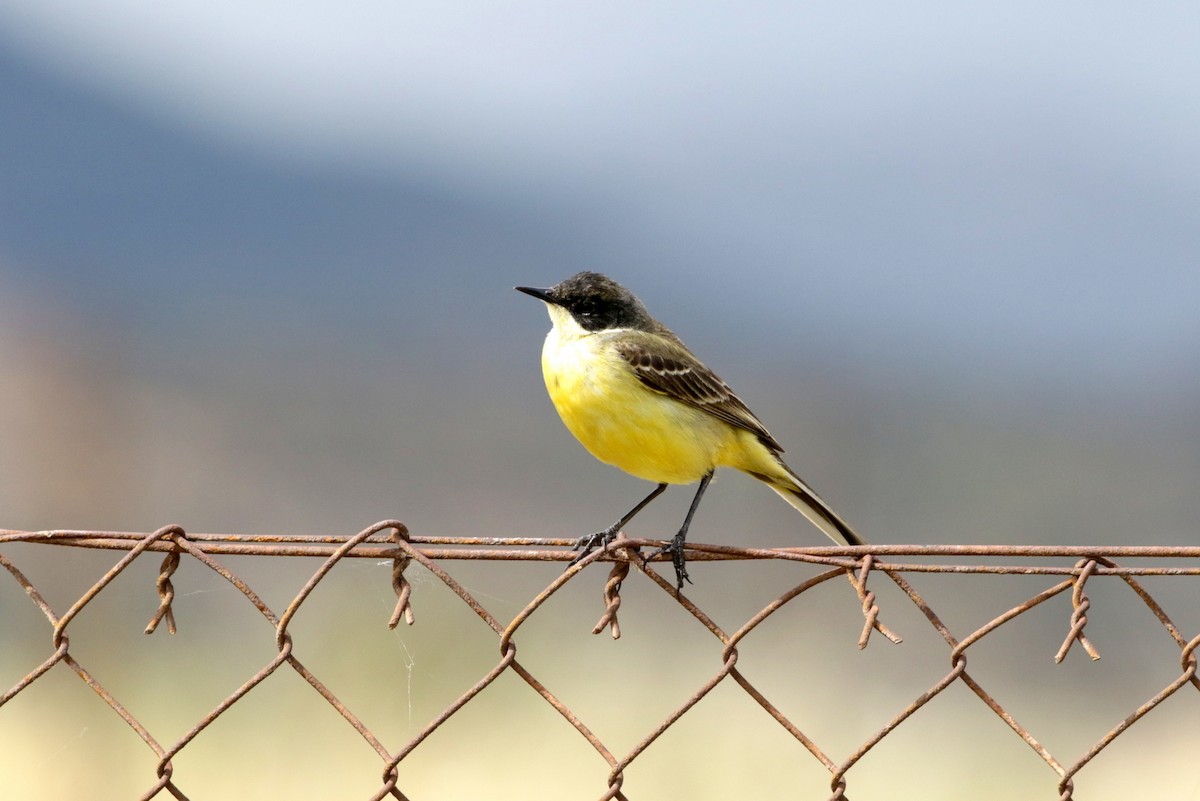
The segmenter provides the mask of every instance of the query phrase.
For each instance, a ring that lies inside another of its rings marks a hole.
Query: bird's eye
[[[600,330],[611,325],[613,308],[610,304],[591,298],[586,298],[571,306],[571,313],[584,329],[591,331]]]

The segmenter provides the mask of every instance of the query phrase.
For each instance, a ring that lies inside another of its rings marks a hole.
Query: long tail
[[[867,544],[844,520],[801,479],[784,466],[792,481],[791,486],[775,477],[768,478],[760,475],[755,475],[763,480],[786,501],[805,516],[835,542],[847,545],[862,545]]]

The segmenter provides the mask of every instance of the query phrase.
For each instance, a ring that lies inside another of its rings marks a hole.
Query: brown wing
[[[650,333],[625,331],[614,347],[629,364],[641,382],[651,389],[757,435],[766,446],[776,452],[784,451],[757,418],[723,380],[702,363],[679,341]]]

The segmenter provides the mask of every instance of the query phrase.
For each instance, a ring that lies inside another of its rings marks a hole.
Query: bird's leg
[[[677,584],[677,591],[681,591],[685,582],[692,583],[685,568],[684,546],[686,535],[701,498],[713,477],[713,472],[711,471],[702,477],[696,494],[691,504],[681,528],[668,545],[662,547],[658,552],[669,554],[676,572]]]
[[[598,546],[605,549],[608,545],[632,518],[668,487],[667,483],[660,483],[654,490],[627,513],[618,521],[604,530],[581,537],[576,543],[573,550],[581,550],[580,554],[569,563],[568,568],[572,566],[584,558]]]

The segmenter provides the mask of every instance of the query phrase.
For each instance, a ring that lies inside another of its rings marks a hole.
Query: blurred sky
[[[556,5],[439,7],[388,3],[5,3],[2,7],[6,89],[4,241],[9,271],[38,274],[127,315],[156,300],[202,306],[231,295],[254,307],[276,296],[309,306],[327,302],[357,306],[380,291],[436,294],[524,266],[516,279],[551,281],[583,265],[612,271],[669,307],[702,303],[739,321],[758,311],[753,328],[802,342],[810,326],[874,352],[878,347],[1042,367],[1042,379],[1110,381],[1126,373],[1163,381],[1193,357],[1200,329],[1195,311],[1198,181],[1195,12],[1185,4],[985,4],[928,6],[756,4],[748,8],[620,3],[567,11]],[[485,305],[511,305],[509,297],[488,296]]]
[[[600,529],[648,489],[589,458],[559,424],[539,382],[538,351],[550,321],[513,285],[549,285],[581,269],[602,270],[631,287],[744,397],[788,450],[789,462],[871,540],[887,542],[1197,543],[1200,470],[1200,10],[1190,3],[978,3],[527,4],[83,2],[0,0],[0,468],[0,528],[154,528],[175,521],[192,530],[352,533],[381,518],[400,517],[417,533],[564,536]],[[701,541],[824,544],[788,507],[751,481],[731,476],[709,494],[690,536]],[[637,534],[670,536],[691,494],[679,489],[646,511]],[[716,568],[701,565],[692,575],[714,592]]]
[[[555,4],[444,7],[411,3],[1,3],[0,259],[8,353],[48,371],[52,351],[98,417],[67,413],[93,439],[119,416],[131,430],[95,447],[114,460],[151,425],[123,396],[172,387],[203,420],[175,419],[166,397],[143,398],[170,431],[241,426],[278,448],[264,459],[292,509],[313,499],[288,447],[320,459],[333,450],[392,475],[408,472],[422,491],[397,498],[426,521],[408,502],[459,481],[511,489],[493,467],[545,452],[567,460],[575,481],[606,478],[565,436],[536,385],[544,313],[510,287],[552,283],[581,268],[606,271],[632,287],[749,401],[811,479],[856,520],[884,540],[972,538],[897,516],[894,495],[927,498],[924,516],[964,491],[902,478],[928,471],[960,474],[955,458],[1000,463],[1046,434],[1156,453],[1198,476],[1200,191],[1197,12],[1185,4],[932,4],[927,6],[754,4],[748,7],[615,4],[566,10]],[[197,516],[205,505],[156,504],[136,475],[93,515],[118,526],[123,516]],[[7,395],[12,427],[30,428],[22,397],[49,432],[71,430],[30,392]],[[89,525],[11,498],[12,526]],[[212,520],[204,525],[302,525],[315,512]],[[380,438],[408,451],[381,465],[358,447]],[[1130,473],[1116,451],[1087,457],[1102,472]],[[936,448],[944,440],[983,426],[987,440]],[[1160,537],[1179,540],[1193,504]],[[430,516],[449,528],[482,519]],[[551,479],[530,468],[528,489]],[[383,480],[359,501],[395,488]],[[1097,492],[1115,507],[1131,498]],[[96,370],[82,379],[77,358]]]

